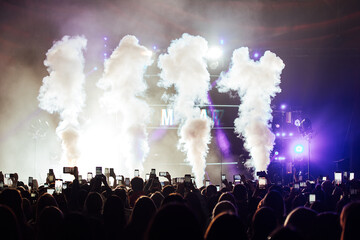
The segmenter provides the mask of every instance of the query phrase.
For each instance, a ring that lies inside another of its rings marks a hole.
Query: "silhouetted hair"
[[[206,231],[204,239],[206,240],[229,239],[235,239],[246,240],[247,238],[245,225],[242,222],[237,216],[232,213],[221,213],[214,218],[209,225]]]
[[[134,192],[138,192],[143,190],[144,182],[142,178],[138,177],[134,177],[131,181],[131,187]]]

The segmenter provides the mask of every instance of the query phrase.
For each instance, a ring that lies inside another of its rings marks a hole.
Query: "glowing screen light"
[[[299,119],[297,119],[294,121],[294,125],[298,127],[299,127],[301,123]]]
[[[302,153],[304,150],[304,146],[300,144],[299,144],[297,145],[296,145],[294,149],[295,151],[295,153]]]

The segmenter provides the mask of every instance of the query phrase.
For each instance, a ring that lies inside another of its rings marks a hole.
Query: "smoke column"
[[[232,60],[230,70],[226,73],[222,75],[218,85],[219,92],[227,92],[231,90],[237,91],[241,99],[241,104],[239,107],[238,118],[234,121],[236,133],[243,137],[245,142],[244,146],[249,151],[251,158],[247,163],[247,167],[254,167],[256,171],[265,171],[269,162],[269,155],[273,148],[275,137],[269,128],[272,120],[272,110],[270,106],[271,100],[277,93],[282,92],[279,86],[280,82],[280,74],[285,66],[282,60],[270,51],[266,51],[263,57],[257,63],[249,58],[249,52],[248,48],[239,48],[233,52]]]
[[[147,85],[144,79],[144,74],[147,67],[152,64],[151,55],[153,53],[143,46],[139,45],[138,39],[134,36],[126,35],[120,42],[118,46],[113,52],[109,59],[105,60],[103,77],[98,81],[98,87],[105,90],[104,95],[101,100],[101,105],[107,109],[111,113],[117,114],[121,138],[119,143],[119,147],[125,159],[125,163],[129,176],[136,169],[143,170],[143,162],[149,151],[147,136],[146,125],[149,121],[150,107],[145,101],[139,98],[144,95]]]
[[[86,48],[87,40],[83,37],[78,36],[74,37],[65,36],[59,41],[55,42],[53,46],[48,50],[44,63],[50,75],[43,78],[43,84],[40,89],[38,98],[40,108],[47,111],[51,114],[55,112],[59,113],[61,120],[56,130],[57,134],[61,138],[63,151],[62,161],[66,164],[72,166],[76,165],[80,155],[78,147],[78,140],[79,136],[78,129],[78,116],[84,106],[85,101],[84,82],[85,84],[84,65],[84,59],[83,52]]]
[[[178,93],[170,99],[174,105],[176,121],[180,123],[180,128],[178,133],[180,138],[179,143],[179,147],[187,155],[186,159],[191,165],[196,181],[198,187],[202,186],[205,173],[206,161],[206,156],[208,152],[208,144],[210,141],[211,122],[207,117],[206,119],[200,118],[200,108],[195,106],[195,104],[202,104],[207,102],[207,93],[209,89],[210,76],[207,70],[205,58],[208,48],[207,41],[203,38],[199,36],[192,36],[188,34],[183,34],[181,38],[174,41],[170,44],[167,54],[160,55],[158,65],[161,70],[159,86],[168,88],[174,85]]]

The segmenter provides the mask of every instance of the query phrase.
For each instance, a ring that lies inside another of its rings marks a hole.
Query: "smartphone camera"
[[[309,203],[311,204],[316,201],[316,195],[314,194],[309,194]]]
[[[241,178],[240,174],[237,174],[233,176],[234,182],[235,183],[240,183],[241,179]]]
[[[134,177],[139,177],[140,176],[139,173],[139,169],[135,169],[134,172]]]
[[[102,175],[102,167],[96,167],[96,176]]]
[[[55,179],[55,193],[57,194],[61,194],[62,192],[63,185],[63,181],[61,179],[57,179],[56,181]]]
[[[92,172],[88,172],[87,175],[87,181],[90,182],[93,177]]]
[[[205,183],[205,187],[208,187],[210,184],[210,180],[206,180]]]
[[[72,167],[64,167],[63,169],[63,173],[74,174],[74,168]]]
[[[130,179],[129,178],[125,178],[125,186],[129,187],[130,185]]]
[[[265,177],[259,177],[259,189],[265,189],[266,188],[267,180]]]
[[[221,180],[224,181],[226,179],[226,175],[224,174],[221,175]]]
[[[166,176],[166,172],[159,172],[159,176],[164,177]]]

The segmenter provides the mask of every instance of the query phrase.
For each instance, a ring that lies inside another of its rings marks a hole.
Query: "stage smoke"
[[[270,106],[271,100],[277,93],[282,92],[279,86],[280,82],[280,74],[285,66],[282,60],[270,51],[266,51],[263,57],[257,63],[249,58],[249,52],[248,48],[239,48],[233,52],[232,61],[230,69],[227,73],[222,74],[218,86],[220,92],[227,92],[231,90],[237,91],[241,99],[241,104],[239,107],[238,118],[234,120],[235,128],[235,132],[244,138],[244,146],[249,151],[251,158],[247,163],[247,167],[254,167],[256,171],[265,171],[269,162],[269,156],[274,144],[275,137],[269,128],[272,120],[272,110]]]
[[[148,49],[140,45],[138,39],[134,36],[126,35],[120,42],[118,46],[113,52],[109,59],[105,60],[103,77],[98,81],[98,87],[106,91],[100,101],[101,105],[107,109],[109,113],[116,113],[119,134],[120,138],[119,147],[125,161],[128,176],[133,173],[134,169],[143,170],[143,163],[149,151],[149,148],[147,139],[148,135],[146,130],[146,126],[149,121],[150,107],[145,101],[141,99],[147,89],[147,85],[144,79],[144,74],[147,67],[152,64],[151,55],[153,54]]]
[[[84,84],[85,80],[84,69],[84,62],[83,51],[86,47],[87,41],[84,37],[79,36],[75,37],[64,36],[60,41],[54,43],[51,49],[48,50],[44,63],[50,75],[43,78],[43,85],[41,86],[38,98],[39,102],[39,107],[47,111],[51,114],[55,112],[59,113],[61,120],[56,130],[58,135],[62,141],[63,152],[62,161],[66,164],[72,166],[76,165],[80,155],[78,147],[78,116],[84,105],[85,99]]]
[[[205,57],[207,53],[208,47],[207,41],[203,38],[199,36],[192,36],[188,34],[183,34],[181,38],[172,42],[168,49],[168,53],[160,55],[158,65],[161,71],[159,86],[168,88],[174,85],[177,91],[176,95],[170,98],[174,106],[175,116],[176,122],[181,124],[178,133],[180,138],[179,143],[179,147],[187,155],[186,160],[191,164],[198,188],[202,186],[205,173],[206,161],[206,156],[208,152],[208,144],[210,141],[211,120],[208,118],[200,118],[200,108],[195,104],[202,104],[207,102],[207,93],[209,89],[210,76],[208,72]]]

